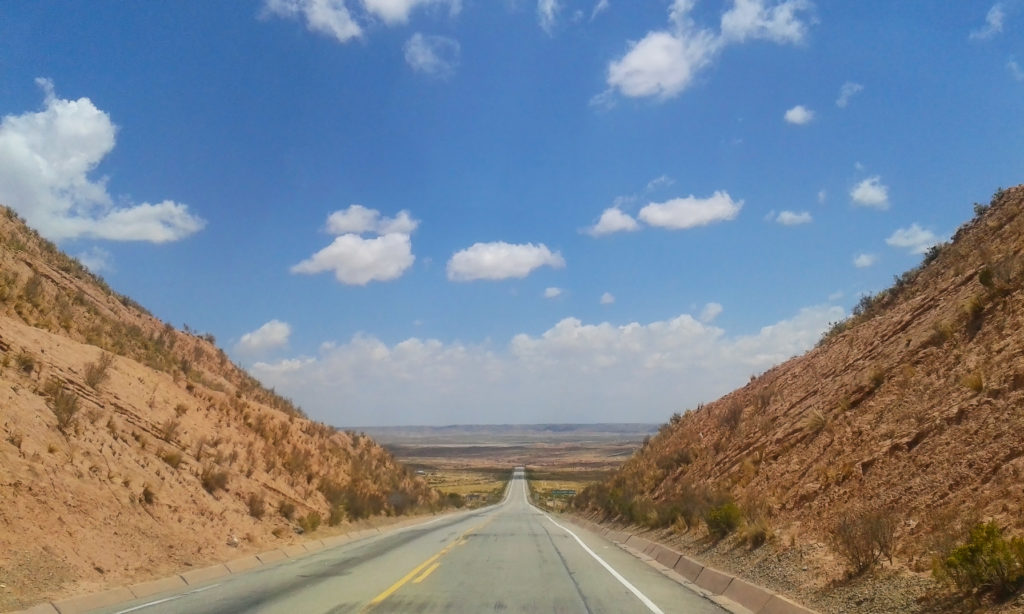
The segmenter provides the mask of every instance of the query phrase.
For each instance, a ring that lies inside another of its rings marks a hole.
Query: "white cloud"
[[[544,298],[552,299],[561,296],[563,293],[563,289],[556,287],[549,287],[545,289],[543,294]]]
[[[784,120],[788,123],[796,125],[805,125],[812,121],[814,117],[814,112],[802,105],[797,105],[787,110],[784,115]]]
[[[676,181],[667,175],[662,175],[649,181],[645,189],[646,192],[652,192],[662,188],[672,186]]]
[[[764,0],[735,0],[733,7],[724,14],[721,19],[722,37],[727,40],[741,42],[749,38],[767,40],[778,43],[801,43],[806,35],[807,26],[798,16],[799,12],[808,10],[813,7],[808,0],[786,0],[769,7]]]
[[[709,302],[703,308],[699,317],[700,321],[705,324],[708,324],[715,320],[723,311],[723,306],[716,302]]]
[[[112,255],[108,251],[98,247],[92,247],[84,251],[79,253],[76,257],[78,261],[92,272],[98,274],[102,272],[111,270],[112,266]]]
[[[311,274],[333,271],[337,280],[342,283],[352,285],[364,285],[372,281],[388,281],[400,277],[414,262],[409,234],[393,233],[371,238],[367,238],[354,234],[346,234],[336,237],[331,244],[317,252],[310,258],[295,265],[290,269],[292,273]]]
[[[546,33],[551,34],[557,19],[557,15],[561,8],[559,0],[537,0],[537,11],[538,21],[541,27]]]
[[[45,94],[43,110],[4,116],[0,124],[0,200],[21,214],[32,227],[51,240],[85,238],[162,243],[179,240],[201,230],[205,224],[204,220],[190,213],[186,205],[167,200],[157,203],[117,204],[107,191],[107,178],[94,179],[89,176],[114,147],[117,128],[106,113],[97,108],[88,97],[71,100],[57,98],[50,80],[36,79]]]
[[[686,229],[734,219],[738,214],[743,204],[743,200],[735,201],[724,191],[717,191],[711,196],[702,200],[692,195],[684,198],[676,198],[663,203],[651,203],[642,208],[639,213],[639,218],[649,225],[671,229]]]
[[[823,305],[802,309],[792,317],[749,333],[733,334],[685,314],[667,320],[616,325],[608,322],[590,324],[568,317],[538,335],[518,334],[502,345],[450,343],[432,339],[411,338],[391,346],[367,335],[356,335],[349,342],[324,346],[316,359],[301,358],[277,363],[256,363],[251,371],[268,385],[296,400],[315,418],[343,426],[381,424],[549,422],[663,421],[673,412],[708,401],[746,382],[751,374],[760,372],[813,346],[828,325],[846,315],[839,306]]]
[[[592,20],[602,13],[606,11],[610,8],[610,0],[599,0],[595,5],[591,13],[590,19]]]
[[[812,221],[812,217],[810,213],[806,211],[802,212],[796,212],[784,210],[775,217],[775,221],[780,224],[788,226],[798,225],[810,223]]]
[[[460,45],[456,40],[442,36],[426,35],[415,33],[404,45],[404,54],[407,64],[415,70],[431,76],[442,78],[448,78],[452,76],[459,64],[461,49]]]
[[[882,184],[879,176],[873,176],[860,182],[851,190],[850,195],[855,205],[876,208],[881,210],[885,210],[889,208],[888,192],[888,187]]]
[[[826,190],[822,189],[817,194],[817,199],[819,204],[823,204],[825,203],[827,198],[827,194]]]
[[[381,19],[387,24],[402,24],[407,22],[413,9],[422,6],[447,4],[452,15],[458,14],[461,9],[461,0],[362,0],[362,4],[367,12]]]
[[[985,26],[970,32],[969,37],[972,40],[986,40],[1002,32],[1005,18],[1005,12],[1001,3],[996,2],[989,10],[986,15],[985,22]]]
[[[265,14],[294,19],[303,20],[310,31],[330,36],[342,43],[347,42],[362,35],[362,29],[353,17],[346,5],[345,0],[265,0],[264,7]]]
[[[615,92],[627,97],[656,97],[663,99],[674,97],[690,86],[698,73],[710,65],[726,46],[741,43],[749,39],[764,39],[779,43],[800,43],[804,38],[807,26],[798,14],[811,8],[810,3],[804,0],[786,0],[769,7],[764,0],[734,0],[733,6],[721,16],[721,33],[696,25],[690,16],[696,0],[675,0],[669,8],[669,29],[648,32],[641,40],[629,43],[628,51],[620,58],[610,62],[607,71],[608,90],[592,98],[592,105],[611,106]]]
[[[236,347],[241,353],[256,354],[285,347],[288,343],[292,329],[288,323],[273,319],[264,324],[256,330],[243,335]]]
[[[326,227],[327,231],[337,236],[332,243],[309,258],[291,267],[291,273],[310,274],[332,271],[339,282],[351,285],[364,285],[372,281],[386,281],[398,278],[414,263],[415,257],[412,252],[410,235],[420,224],[405,210],[400,211],[394,218],[382,217],[379,211],[354,204],[345,209],[336,211],[328,216]],[[360,236],[365,233],[379,235],[371,238]]]
[[[1024,81],[1024,71],[1014,58],[1010,58],[1007,62],[1007,68],[1014,80],[1019,81]]]
[[[614,295],[608,292],[604,292],[599,299],[599,303],[602,305],[606,305],[613,304],[616,300]]]
[[[604,211],[597,222],[592,226],[584,231],[592,236],[598,237],[618,232],[626,232],[639,230],[640,226],[633,217],[622,211],[617,207],[611,207]]]
[[[886,243],[891,246],[895,247],[908,249],[911,253],[918,254],[923,254],[931,247],[940,242],[941,238],[934,234],[932,231],[921,228],[918,224],[914,223],[909,227],[897,229],[891,236],[886,239]]]
[[[565,265],[565,261],[559,252],[551,252],[545,244],[511,244],[504,242],[493,242],[489,243],[477,243],[453,254],[447,264],[447,278],[452,281],[497,280],[513,278],[524,278],[536,269],[545,266],[562,269]]]
[[[866,268],[872,266],[878,261],[878,257],[874,254],[860,253],[853,260],[854,266],[858,268]]]
[[[622,58],[610,62],[607,73],[608,93],[616,91],[627,97],[647,97],[654,96],[664,99],[673,97],[688,87],[697,73],[711,62],[718,49],[718,41],[711,32],[701,31],[682,33],[672,33],[664,31],[649,32],[642,40],[630,44],[629,50]]]
[[[418,226],[419,222],[411,218],[410,213],[406,210],[402,210],[393,218],[382,217],[379,211],[358,204],[354,204],[345,209],[333,212],[328,216],[327,225],[328,232],[338,235],[348,233],[362,234],[364,233],[385,234],[397,233],[402,234],[411,234]]]
[[[853,97],[864,89],[864,86],[858,83],[848,81],[841,86],[839,95],[835,103],[837,107],[846,108]]]

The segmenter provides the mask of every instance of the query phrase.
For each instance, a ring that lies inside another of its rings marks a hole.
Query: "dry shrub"
[[[65,388],[64,383],[57,380],[51,380],[47,385],[44,391],[49,399],[50,408],[56,417],[58,430],[66,435],[70,430],[80,409],[78,396]]]
[[[212,494],[219,490],[225,490],[227,485],[229,476],[228,471],[219,469],[213,466],[207,466],[202,472],[200,477],[203,488],[208,492]]]
[[[883,555],[892,563],[895,546],[895,532],[897,525],[894,513],[887,510],[873,510],[864,512],[848,512],[842,515],[832,530],[830,536],[830,543],[839,555],[845,560],[852,575],[858,575],[875,565]]]
[[[175,469],[179,467],[183,459],[183,456],[181,452],[176,450],[166,450],[160,453],[160,457],[165,463]]]
[[[103,351],[97,361],[89,363],[85,366],[84,375],[85,382],[90,388],[97,389],[109,376],[108,371],[114,360],[113,354]]]
[[[278,506],[278,511],[281,516],[288,520],[292,520],[294,517],[295,509],[295,505],[291,502],[286,500],[282,500]]]
[[[739,425],[742,419],[744,409],[742,405],[735,401],[733,401],[725,404],[719,415],[719,423],[729,431],[734,431]]]
[[[170,418],[163,422],[160,428],[160,435],[163,440],[170,443],[176,439],[182,423],[176,418]]]
[[[317,530],[321,523],[321,515],[316,511],[312,511],[299,519],[298,522],[304,533],[311,533]]]
[[[984,390],[984,379],[982,374],[980,371],[976,371],[965,376],[962,380],[961,384],[974,392],[979,393]]]
[[[266,510],[265,500],[262,494],[256,493],[251,493],[248,497],[246,502],[247,504],[249,515],[257,519],[262,519]]]

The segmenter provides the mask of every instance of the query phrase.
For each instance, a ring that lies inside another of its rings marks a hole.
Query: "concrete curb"
[[[136,599],[167,591],[186,588],[188,585],[181,576],[172,576],[172,577],[137,583],[128,587]]]
[[[134,599],[135,597],[127,587],[120,587],[93,594],[72,597],[52,602],[52,606],[61,614],[79,614],[95,609]]]
[[[737,613],[766,614],[819,614],[813,610],[799,605],[783,596],[722,571],[707,566],[662,544],[634,534],[605,527],[587,520],[570,517],[574,523],[619,545],[639,558],[655,563],[666,568],[665,575],[687,584],[718,604]]]

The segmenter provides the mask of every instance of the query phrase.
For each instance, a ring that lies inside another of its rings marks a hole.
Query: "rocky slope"
[[[966,529],[981,520],[994,521],[1007,536],[1024,532],[1024,259],[1024,186],[998,191],[990,206],[975,205],[976,216],[959,230],[950,243],[931,249],[921,266],[897,278],[893,287],[861,301],[850,320],[836,324],[815,349],[772,369],[718,400],[675,417],[609,481],[582,494],[576,505],[608,517],[655,527],[672,527],[691,538],[707,530],[698,518],[710,508],[734,500],[745,517],[747,545],[757,545],[762,537],[775,535],[768,549],[778,561],[794,550],[816,553],[810,562],[801,556],[798,565],[811,571],[790,580],[792,591],[810,586],[824,599],[851,571],[838,554],[836,531],[840,520],[876,511],[895,525],[895,549],[891,564],[884,555],[881,577],[911,579],[933,594],[941,590],[929,580],[933,560],[964,539]],[[729,537],[725,542],[738,546],[740,537]],[[753,565],[748,555],[738,565]]]
[[[296,529],[323,530],[371,516],[430,509],[438,504],[438,496],[368,437],[311,422],[301,411],[232,364],[210,337],[179,331],[153,317],[29,229],[8,208],[0,213],[0,610],[236,556],[296,539]]]

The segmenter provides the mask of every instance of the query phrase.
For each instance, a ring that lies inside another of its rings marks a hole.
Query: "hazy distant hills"
[[[358,429],[383,444],[451,444],[474,445],[509,444],[556,442],[564,443],[594,441],[639,441],[657,431],[659,425],[638,423],[597,423],[593,424],[551,424],[408,426],[365,427]]]

